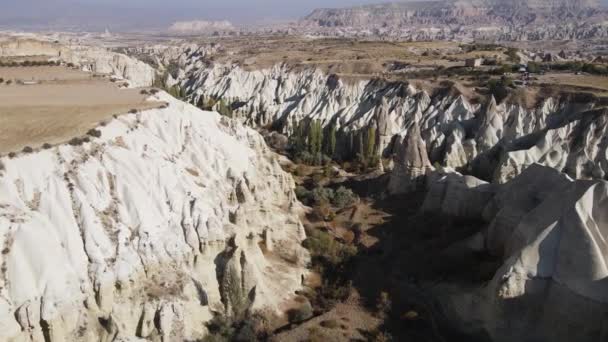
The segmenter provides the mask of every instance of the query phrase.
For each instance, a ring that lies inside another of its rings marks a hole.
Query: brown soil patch
[[[32,67],[30,68],[0,68],[0,78],[4,74],[16,79],[29,79],[42,80],[40,84],[24,85],[13,83],[9,85],[4,84],[0,85],[0,154],[21,150],[24,146],[38,147],[45,143],[56,144],[68,141],[74,137],[84,135],[87,131],[103,122],[111,119],[113,115],[125,113],[132,109],[144,110],[157,107],[161,104],[145,101],[146,96],[141,94],[139,89],[119,89],[117,85],[104,79],[93,78],[90,74],[60,67]]]

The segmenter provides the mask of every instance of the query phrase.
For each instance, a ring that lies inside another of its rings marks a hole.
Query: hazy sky
[[[103,26],[106,22],[109,27],[133,27],[137,28],[162,27],[175,20],[188,20],[195,19],[218,20],[226,19],[237,23],[247,23],[299,18],[307,14],[313,9],[320,7],[337,7],[361,4],[387,2],[387,0],[0,0],[0,26],[52,26],[56,27],[65,26]]]

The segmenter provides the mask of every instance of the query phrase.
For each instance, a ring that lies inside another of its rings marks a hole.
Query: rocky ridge
[[[473,332],[480,330],[487,332],[494,342],[532,339],[558,341],[598,341],[606,338],[608,319],[605,314],[608,304],[607,264],[608,246],[605,242],[608,235],[606,216],[608,192],[608,182],[597,180],[574,180],[551,168],[534,164],[517,177],[503,185],[491,184],[447,170],[428,174],[429,189],[422,209],[430,214],[484,221],[488,224],[481,232],[450,248],[446,257],[478,253],[488,253],[500,258],[502,264],[488,283],[465,291],[444,286],[436,290],[451,316],[460,320],[460,326]]]
[[[0,272],[0,340],[64,341],[137,340],[191,340],[205,337],[205,324],[216,313],[234,317],[247,312],[265,310],[278,313],[300,285],[309,254],[300,246],[305,234],[299,219],[301,207],[295,198],[293,179],[283,171],[259,134],[233,121],[183,103],[161,92],[155,100],[168,102],[167,108],[120,116],[100,129],[101,136],[79,146],[63,145],[12,158],[0,158],[0,242],[2,246],[2,266]]]
[[[335,35],[346,35],[350,34],[400,37],[404,39],[423,40],[454,39],[461,38],[511,40],[540,40],[585,39],[606,37],[608,32],[605,22],[606,10],[600,7],[598,1],[419,1],[417,2],[400,2],[335,9],[331,8],[315,10],[299,22],[300,27],[304,29],[318,28],[321,33]]]
[[[231,107],[234,117],[252,127],[270,127],[288,136],[300,122],[320,121],[325,130],[334,125],[337,131],[336,158],[353,158],[358,150],[361,136],[370,126],[377,130],[376,149],[382,156],[389,158],[395,154],[399,145],[414,125],[418,126],[431,164],[454,168],[482,179],[503,182],[513,178],[531,164],[538,163],[563,171],[574,178],[605,178],[608,168],[606,131],[608,127],[608,112],[600,100],[591,96],[571,94],[544,98],[531,108],[508,100],[498,104],[492,97],[485,103],[475,103],[454,88],[447,87],[431,93],[407,83],[378,80],[344,80],[334,75],[328,75],[314,68],[293,69],[286,65],[277,65],[269,69],[247,71],[236,65],[208,64],[204,53],[190,47],[176,59],[178,71],[168,85],[180,87],[189,102],[202,106],[209,99],[222,99]]]

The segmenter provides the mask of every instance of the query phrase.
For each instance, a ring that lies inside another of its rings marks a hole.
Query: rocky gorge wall
[[[549,167],[534,164],[512,180],[504,184],[491,184],[447,170],[428,174],[428,191],[422,210],[431,214],[484,221],[488,224],[478,233],[449,248],[452,257],[469,253],[486,253],[500,258],[501,264],[490,281],[475,287],[455,288],[448,285],[438,286],[434,291],[451,317],[460,322],[459,326],[472,333],[483,329],[494,341],[538,340],[543,341],[604,341],[608,336],[608,270],[607,266],[608,246],[608,224],[606,220],[608,192],[608,182],[597,180],[575,180]]]
[[[347,82],[312,69],[296,71],[282,65],[266,70],[246,71],[236,66],[205,66],[196,62],[183,65],[177,83],[186,90],[187,98],[194,103],[209,97],[236,103],[234,115],[248,125],[271,127],[289,135],[296,122],[320,120],[325,128],[336,125],[340,137],[338,153],[346,156],[353,153],[348,135],[372,127],[377,129],[378,152],[394,158],[387,191],[393,195],[427,187],[422,211],[432,215],[483,222],[481,231],[445,250],[445,258],[458,258],[468,255],[489,255],[500,260],[489,282],[476,284],[433,283],[433,292],[448,317],[467,333],[484,335],[495,341],[544,340],[559,341],[598,341],[608,337],[608,302],[606,296],[608,223],[605,216],[608,193],[606,180],[608,112],[601,100],[592,97],[576,95],[543,98],[533,109],[508,102],[499,104],[492,98],[481,104],[470,103],[464,95],[449,91],[431,94],[407,84],[376,81]]]
[[[293,192],[293,179],[281,169],[275,156],[258,133],[216,113],[204,112],[161,93],[151,100],[167,102],[169,107],[119,116],[99,129],[102,136],[78,146],[63,145],[11,158],[0,158],[0,244],[2,248],[0,276],[0,341],[108,341],[144,339],[154,341],[196,340],[207,335],[205,324],[216,314],[234,316],[265,310],[279,314],[301,284],[309,256],[301,246],[305,233],[299,219],[301,207]]]
[[[326,131],[335,126],[337,133],[336,158],[352,158],[360,151],[361,138],[370,126],[376,130],[376,151],[385,157],[391,157],[414,125],[418,126],[431,163],[454,168],[486,180],[504,182],[511,179],[532,163],[539,163],[565,172],[575,178],[605,178],[608,168],[606,131],[608,127],[605,105],[593,97],[572,95],[542,98],[532,109],[508,100],[498,105],[492,97],[484,103],[473,103],[457,91],[447,88],[431,93],[403,82],[390,82],[379,80],[343,80],[335,75],[327,75],[314,68],[299,70],[281,64],[269,69],[247,71],[236,65],[208,64],[203,46],[198,51],[189,47],[175,61],[180,66],[176,78],[170,77],[168,86],[177,85],[189,102],[203,106],[208,99],[221,99],[232,108],[233,116],[251,127],[269,127],[289,136],[298,124],[319,120]]]

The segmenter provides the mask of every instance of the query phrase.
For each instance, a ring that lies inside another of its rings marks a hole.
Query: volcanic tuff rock
[[[169,28],[168,31],[175,34],[185,34],[208,33],[212,33],[218,31],[234,31],[235,29],[233,25],[228,21],[208,21],[200,20],[198,21],[182,21],[173,23]]]
[[[68,53],[61,56],[62,60],[68,63],[72,63],[86,71],[117,76],[128,81],[130,87],[145,87],[152,86],[154,82],[156,71],[149,65],[136,59],[123,54],[112,52],[104,48],[80,47],[72,47]]]
[[[436,174],[429,183],[430,188],[423,208],[434,215],[443,214],[455,217],[465,217],[489,222],[487,228],[471,239],[469,245],[477,252],[485,251],[501,258],[503,264],[488,284],[470,294],[448,297],[448,308],[457,316],[468,322],[480,322],[474,327],[463,323],[462,327],[481,328],[489,332],[494,341],[509,341],[531,339],[557,341],[598,341],[605,337],[608,319],[605,314],[608,309],[608,244],[608,181],[573,180],[553,169],[534,164],[514,179],[502,185],[492,185],[453,173]],[[472,241],[482,241],[478,245]]]
[[[508,101],[498,104],[492,97],[484,104],[473,103],[455,89],[448,88],[432,93],[403,82],[390,82],[379,80],[344,80],[335,75],[328,75],[315,68],[293,69],[286,65],[277,65],[268,69],[248,71],[236,65],[208,64],[208,47],[193,48],[189,46],[174,60],[179,70],[171,81],[182,88],[189,102],[202,105],[209,99],[222,99],[232,107],[236,118],[251,126],[271,127],[288,136],[298,123],[319,120],[325,128],[334,125],[337,129],[336,156],[347,158],[354,157],[358,151],[357,139],[370,127],[377,128],[377,151],[387,158],[398,153],[398,144],[416,122],[426,147],[430,163],[454,168],[486,180],[507,181],[523,171],[529,164],[538,163],[561,170],[575,178],[605,178],[608,170],[608,110],[593,97],[571,95],[543,98],[532,108]]]
[[[505,40],[523,40],[589,38],[606,37],[608,28],[604,22],[608,13],[594,0],[529,1],[515,0],[498,1],[486,0],[469,0],[447,1],[429,1],[401,2],[334,9],[317,9],[300,21],[300,27],[316,27],[325,28],[327,33],[343,33],[353,29],[361,32],[375,33],[382,36],[391,35],[414,40],[432,39],[477,38],[491,38]]]
[[[34,56],[45,56],[68,63],[72,63],[86,71],[105,74],[113,75],[123,79],[128,80],[129,85],[133,87],[142,87],[151,86],[154,82],[156,71],[149,65],[129,56],[111,51],[107,49],[95,47],[60,43],[30,38],[15,38],[11,38],[0,41],[0,56],[17,56],[21,57]]]
[[[425,177],[426,173],[433,169],[429,161],[425,144],[420,134],[420,129],[417,123],[414,122],[403,142],[397,142],[395,149],[394,167],[391,174],[388,186],[388,192],[392,194],[411,192],[424,185]]]
[[[299,217],[301,208],[294,195],[292,178],[283,171],[259,134],[233,121],[180,102],[163,93],[156,100],[168,101],[170,107],[120,116],[100,129],[101,136],[79,146],[64,145],[0,161],[5,166],[0,172],[0,243],[2,250],[0,277],[0,340],[68,341],[133,340],[137,337],[152,340],[176,341],[200,339],[206,334],[204,323],[212,318],[213,312],[236,316],[247,310],[277,310],[300,286],[309,254],[300,245],[305,236]]]

